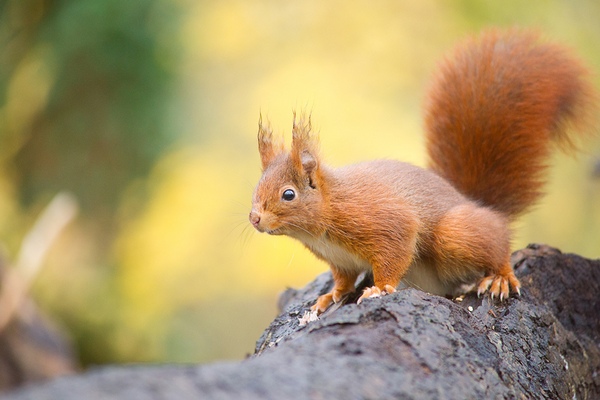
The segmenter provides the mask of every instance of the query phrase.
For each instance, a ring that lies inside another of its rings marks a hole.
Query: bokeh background
[[[67,190],[77,198],[81,212],[52,248],[30,291],[39,306],[70,334],[83,365],[119,362],[205,362],[217,359],[239,359],[252,352],[254,342],[276,313],[276,296],[288,286],[300,287],[328,268],[292,240],[253,233],[247,222],[252,189],[261,172],[255,142],[259,111],[268,116],[276,130],[289,136],[293,109],[311,109],[327,162],[336,165],[385,156],[424,165],[421,107],[425,87],[437,61],[460,39],[489,26],[538,28],[547,37],[571,46],[592,68],[596,85],[600,87],[600,3],[594,0],[526,2],[411,0],[376,1],[156,0],[2,0],[0,4],[0,240],[5,259],[15,258],[23,239],[43,209],[58,192]],[[516,225],[515,249],[532,242],[543,242],[593,258],[600,258],[600,179],[592,175],[600,153],[600,141],[588,142],[576,159],[557,154],[544,202]]]

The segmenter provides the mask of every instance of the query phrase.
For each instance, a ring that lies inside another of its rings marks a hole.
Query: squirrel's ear
[[[304,151],[301,155],[300,159],[302,167],[303,170],[308,174],[312,174],[317,168],[317,161],[315,157],[309,152],[308,151]]]
[[[258,145],[261,161],[263,171],[267,168],[276,157],[278,155],[284,150],[282,141],[274,139],[270,124],[267,120],[266,127],[263,123],[261,113],[259,117],[258,141]]]
[[[291,156],[296,169],[307,174],[312,182],[314,182],[314,175],[318,170],[319,166],[318,153],[318,141],[311,133],[312,125],[310,115],[307,119],[304,114],[301,114],[298,123],[296,120],[296,114],[294,111],[294,120],[292,132],[292,145]]]

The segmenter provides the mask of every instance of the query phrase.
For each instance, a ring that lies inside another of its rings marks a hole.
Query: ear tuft
[[[296,111],[294,114],[292,133],[292,145],[291,154],[292,160],[296,169],[303,174],[307,174],[310,182],[314,182],[315,175],[318,171],[319,166],[318,149],[318,140],[312,132],[312,123],[310,114],[307,116],[303,111],[297,119]]]
[[[284,151],[283,141],[281,140],[274,139],[269,120],[263,125],[262,114],[259,114],[258,131],[258,145],[263,172],[268,167],[277,156]]]
[[[305,112],[301,112],[298,121],[296,111],[293,111],[293,122],[292,135],[293,139],[292,146],[303,147],[311,144],[314,140],[311,136],[312,124],[311,115],[306,116]]]

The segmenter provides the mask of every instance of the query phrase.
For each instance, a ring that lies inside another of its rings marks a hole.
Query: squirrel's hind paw
[[[492,300],[496,297],[501,301],[508,298],[511,291],[517,293],[520,297],[520,288],[521,286],[519,281],[516,277],[511,269],[510,271],[484,277],[480,282],[477,291],[478,298],[482,294],[489,290]]]

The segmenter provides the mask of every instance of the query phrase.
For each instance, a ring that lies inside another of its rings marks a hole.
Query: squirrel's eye
[[[282,199],[286,201],[292,201],[295,197],[296,195],[293,189],[288,189],[284,191],[282,195]]]

